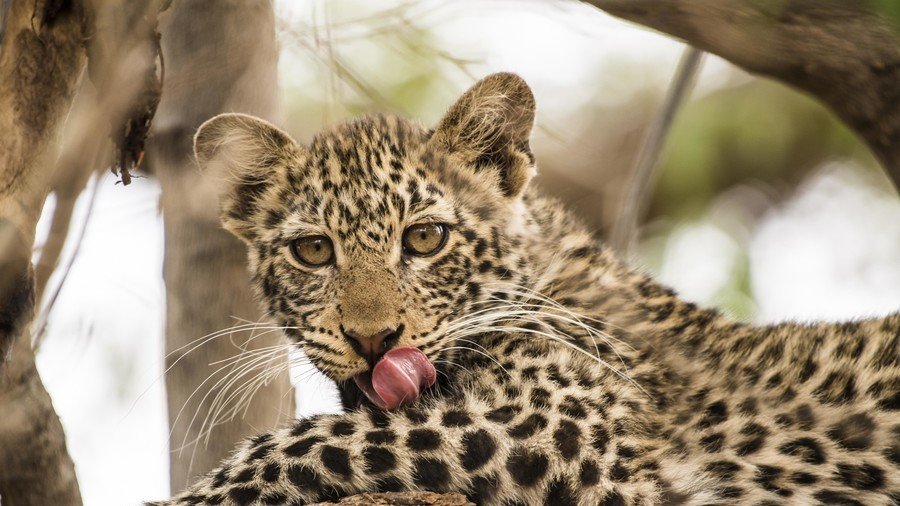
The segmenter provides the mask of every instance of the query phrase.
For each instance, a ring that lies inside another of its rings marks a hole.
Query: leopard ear
[[[535,173],[535,165],[529,142],[535,116],[535,101],[531,90],[522,78],[512,73],[496,73],[486,77],[467,90],[449,110],[435,129],[431,142],[459,157],[461,161],[481,174],[488,175],[495,180],[504,196],[514,198],[521,194]]]
[[[288,162],[302,150],[288,134],[264,120],[245,114],[229,113],[216,116],[201,125],[194,136],[194,153],[200,168],[221,182],[220,197],[221,218],[224,227],[245,241],[252,241],[256,236],[254,224],[262,202],[269,189],[285,179],[285,174],[289,166]]]

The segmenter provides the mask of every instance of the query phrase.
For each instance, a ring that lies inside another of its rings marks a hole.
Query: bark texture
[[[171,491],[182,490],[194,476],[212,469],[231,451],[238,440],[293,417],[293,401],[286,371],[256,393],[244,415],[217,426],[197,444],[203,419],[211,409],[209,393],[228,370],[217,372],[214,363],[237,355],[242,347],[250,351],[281,343],[281,334],[273,331],[249,341],[249,331],[220,336],[195,349],[184,347],[207,334],[249,321],[258,322],[262,316],[250,290],[244,245],[220,228],[215,178],[201,175],[193,160],[192,137],[197,127],[212,116],[225,112],[245,112],[275,121],[277,106],[276,75],[277,56],[273,10],[270,0],[231,0],[211,3],[200,0],[178,0],[161,19],[162,45],[166,71],[163,91],[148,152],[151,168],[161,182],[165,232],[164,276],[167,290],[166,365],[172,367],[166,376],[171,437]],[[270,363],[268,369],[282,364]],[[251,378],[246,375],[238,384]]]
[[[344,498],[336,502],[319,503],[312,506],[476,506],[463,495],[455,493],[442,494],[430,492],[396,492],[394,493],[365,493]]]
[[[70,1],[52,2],[12,2],[6,17],[0,52],[0,215],[0,414],[0,495],[5,506],[42,505],[79,505],[81,500],[73,464],[67,452],[63,430],[35,366],[28,325],[34,313],[34,274],[30,258],[34,243],[35,226],[50,183],[57,133],[69,107],[85,62],[82,40],[82,14],[79,3]]]
[[[872,0],[584,0],[614,15],[655,29],[682,39],[699,48],[718,55],[751,72],[774,78],[814,95],[827,105],[864,140],[883,165],[896,186],[900,186],[900,36],[899,27],[878,9],[879,2]]]

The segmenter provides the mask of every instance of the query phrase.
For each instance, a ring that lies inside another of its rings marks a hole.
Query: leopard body
[[[303,148],[273,126],[243,115],[224,115],[204,124],[195,140],[199,162],[223,178],[223,224],[248,243],[253,282],[264,305],[317,367],[339,384],[346,413],[306,418],[247,440],[217,469],[165,504],[307,504],[369,491],[456,491],[484,505],[755,504],[900,504],[900,314],[845,323],[749,325],[688,302],[624,262],[556,201],[543,197],[527,183],[535,169],[528,142],[534,115],[534,98],[520,77],[497,73],[475,84],[433,130],[394,116],[371,116],[334,128]],[[413,403],[388,412],[374,407],[350,379],[371,367],[341,332],[347,325],[373,332],[392,325],[405,329],[391,345],[419,347],[438,369],[438,382]],[[439,221],[448,225],[447,245],[429,258],[407,258],[398,243],[405,227],[417,221]],[[319,269],[301,267],[285,250],[291,240],[310,231],[329,236],[335,244],[335,265]]]

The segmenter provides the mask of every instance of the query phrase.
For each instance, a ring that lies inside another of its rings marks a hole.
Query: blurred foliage
[[[752,320],[755,310],[750,283],[752,267],[747,251],[758,221],[823,163],[838,159],[875,171],[880,170],[867,149],[831,112],[810,97],[775,82],[753,78],[734,68],[719,75],[715,86],[694,97],[677,116],[663,152],[657,185],[636,261],[658,274],[673,251],[673,242],[686,230],[712,226],[733,245],[715,253],[698,244],[686,254],[697,256],[720,254],[732,256],[722,263],[730,272],[699,302],[720,307],[739,319]],[[286,128],[304,141],[327,125],[373,111],[397,112],[432,124],[466,85],[492,71],[517,69],[494,68],[446,43],[438,29],[457,12],[479,8],[473,3],[449,4],[437,2],[344,0],[311,2],[302,8],[283,0],[279,15]],[[540,107],[534,145],[540,166],[540,186],[572,207],[600,236],[609,229],[643,133],[665,91],[650,77],[671,71],[656,58],[639,59],[611,50],[599,60],[586,60],[578,73],[586,77],[571,94],[556,88],[556,107]],[[900,1],[870,0],[890,19],[900,19]],[[493,3],[509,9],[521,8],[524,3]],[[595,44],[588,34],[583,43]]]
[[[877,167],[875,160],[853,133],[822,105],[808,96],[769,80],[753,79],[745,84],[713,92],[690,103],[679,115],[669,136],[661,162],[659,186],[653,201],[651,216],[688,216],[703,212],[715,196],[738,183],[757,180],[778,190],[795,187],[812,169],[831,159],[853,159],[866,166]]]
[[[446,83],[449,72],[455,71],[474,78],[467,68],[472,62],[457,57],[440,48],[430,27],[442,7],[431,2],[406,1],[395,3],[352,1],[310,2],[311,13],[299,16],[284,12],[285,1],[279,14],[279,29],[281,44],[289,56],[282,59],[280,72],[295,72],[299,67],[304,74],[291,79],[284,97],[287,113],[285,125],[289,131],[304,139],[322,128],[359,115],[376,111],[398,113],[413,117],[435,120],[442,110],[442,101],[452,99],[452,88]]]
[[[870,5],[872,5],[875,10],[883,15],[892,25],[900,33],[900,3],[896,0],[867,0]]]
[[[794,189],[826,162],[837,160],[874,172],[881,170],[872,155],[856,136],[827,109],[812,98],[778,83],[764,79],[752,79],[742,84],[714,91],[691,102],[679,115],[669,136],[659,170],[659,183],[653,201],[640,259],[655,272],[659,272],[673,236],[679,230],[704,224],[711,224],[732,238],[738,248],[717,253],[732,255],[729,276],[710,299],[698,301],[721,308],[741,320],[752,320],[755,314],[750,276],[752,267],[747,252],[757,223],[771,207],[792,195]],[[699,254],[717,254],[710,250]]]

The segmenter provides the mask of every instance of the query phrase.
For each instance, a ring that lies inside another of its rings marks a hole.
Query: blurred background
[[[742,321],[837,320],[885,314],[900,308],[900,199],[865,147],[831,114],[811,99],[777,83],[752,77],[718,58],[707,56],[696,86],[665,140],[658,183],[633,261],[695,302],[718,307]],[[304,143],[321,128],[370,111],[397,112],[433,124],[462,91],[482,76],[495,71],[516,71],[531,85],[538,103],[538,121],[532,144],[539,164],[537,184],[569,205],[603,237],[611,231],[622,191],[647,126],[657,112],[684,47],[680,43],[578,3],[522,1],[409,2],[349,0],[276,1],[282,126]],[[64,426],[86,505],[134,504],[168,495],[168,450],[163,378],[164,287],[162,281],[163,233],[158,184],[151,178],[137,178],[126,188],[112,174],[92,181],[75,208],[73,228],[61,260],[73,265],[50,315],[37,363]],[[293,371],[299,414],[338,410],[333,385],[310,370]],[[47,234],[54,201],[49,199],[38,234]]]

